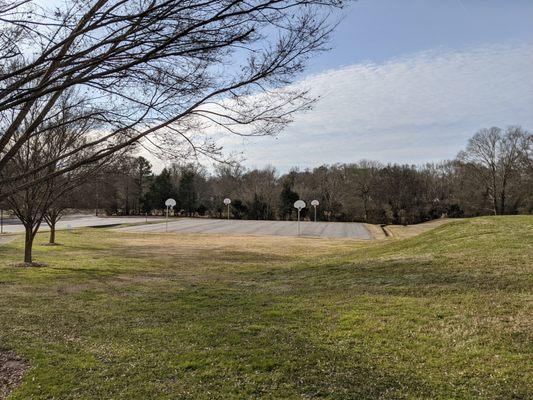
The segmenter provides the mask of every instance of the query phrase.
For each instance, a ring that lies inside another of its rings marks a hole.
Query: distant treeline
[[[466,148],[453,160],[419,166],[388,164],[370,161],[347,164],[324,165],[313,169],[293,170],[280,176],[273,167],[249,170],[239,165],[218,165],[210,175],[203,166],[196,164],[175,164],[158,174],[153,174],[150,163],[142,157],[125,157],[113,171],[92,182],[91,194],[86,199],[93,197],[93,204],[112,215],[163,214],[165,199],[171,197],[177,200],[176,215],[224,217],[226,210],[222,200],[227,197],[231,199],[231,217],[237,219],[295,219],[296,213],[292,203],[301,198],[310,206],[311,199],[319,200],[318,219],[326,221],[360,221],[385,224],[408,224],[421,222],[445,216],[456,217],[496,214],[533,213],[533,178],[532,135],[517,126],[504,131],[498,128],[482,129],[470,139]],[[303,216],[312,216],[307,208]]]

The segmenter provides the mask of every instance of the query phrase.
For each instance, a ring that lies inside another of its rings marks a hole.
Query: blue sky
[[[467,139],[481,127],[519,125],[529,130],[533,130],[533,0],[359,0],[343,11],[344,18],[332,38],[332,50],[314,57],[300,83],[322,98],[312,111],[297,116],[294,123],[277,137],[247,139],[227,137],[219,142],[230,151],[242,152],[247,167],[275,166],[281,173],[293,166],[304,168],[339,162],[354,162],[363,159],[412,164],[418,164],[452,158],[465,146]]]
[[[365,61],[382,62],[392,58],[431,49],[463,49],[480,44],[495,43],[510,41],[533,41],[533,1],[529,0],[360,0],[353,3],[342,12],[344,19],[338,27],[333,36],[331,51],[316,58],[310,65],[309,72],[318,72],[322,70]]]

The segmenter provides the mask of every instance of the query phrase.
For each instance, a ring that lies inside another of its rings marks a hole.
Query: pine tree
[[[182,173],[178,190],[177,195],[177,201],[181,208],[190,216],[194,215],[196,211],[197,206],[198,198],[195,185],[195,172],[189,169],[185,169]]]
[[[298,193],[294,192],[292,188],[294,180],[291,175],[286,177],[283,183],[282,190],[280,194],[279,209],[281,219],[290,219],[294,209],[294,202],[299,199]]]
[[[146,197],[149,205],[152,210],[165,210],[165,201],[169,198],[176,198],[176,191],[174,186],[172,182],[172,178],[169,170],[165,168],[161,172],[158,176],[156,176],[150,186],[150,190]]]

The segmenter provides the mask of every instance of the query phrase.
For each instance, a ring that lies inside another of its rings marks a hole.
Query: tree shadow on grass
[[[271,287],[276,282],[282,285],[290,285],[298,293],[312,293],[334,291],[357,291],[371,295],[405,295],[419,297],[430,297],[442,294],[502,291],[522,293],[530,286],[526,277],[526,272],[521,273],[515,272],[507,274],[497,273],[481,269],[465,269],[458,267],[451,267],[442,261],[432,260],[402,259],[404,260],[374,260],[357,263],[346,263],[338,265],[308,265],[295,268],[279,268],[256,273],[247,279],[256,279],[259,285],[267,281]]]

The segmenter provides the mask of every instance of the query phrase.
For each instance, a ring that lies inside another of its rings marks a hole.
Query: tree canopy
[[[307,59],[325,46],[332,27],[330,15],[333,9],[343,5],[343,0],[253,0],[249,1],[215,0],[200,1],[194,0],[67,0],[56,7],[31,0],[0,1],[0,179],[0,198],[106,157],[138,143],[153,152],[183,160],[194,154],[219,159],[223,154],[208,132],[212,129],[238,135],[270,135],[276,133],[291,121],[294,112],[309,107],[312,101],[304,88],[289,85],[303,68]],[[69,106],[78,111],[60,126],[91,120],[98,127],[86,133],[84,143],[24,170],[8,168],[11,161],[35,135],[47,137],[58,123],[50,123],[58,112],[60,100],[66,92],[74,93],[77,101]],[[51,165],[56,165],[53,171],[42,174]]]

